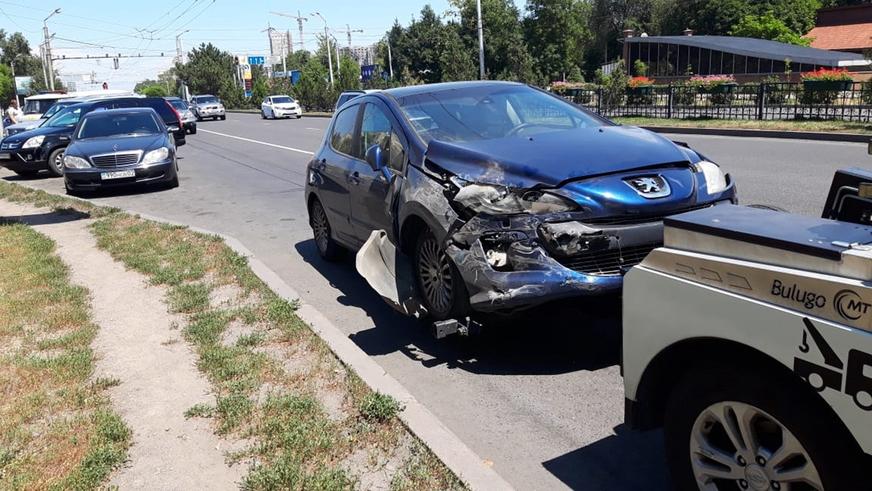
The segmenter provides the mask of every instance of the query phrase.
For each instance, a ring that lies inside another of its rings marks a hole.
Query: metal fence
[[[872,82],[781,83],[731,84],[717,86],[709,89],[688,85],[651,86],[613,92],[603,87],[583,89],[570,89],[563,95],[566,99],[590,109],[606,117],[633,116],[638,117],[687,119],[702,118],[760,120],[838,120],[864,122],[872,121]]]

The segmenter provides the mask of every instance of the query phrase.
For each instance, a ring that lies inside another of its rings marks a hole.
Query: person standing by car
[[[10,124],[15,124],[19,123],[23,115],[22,111],[18,108],[18,104],[17,100],[13,98],[10,102],[9,106],[7,109],[7,116],[10,121]]]

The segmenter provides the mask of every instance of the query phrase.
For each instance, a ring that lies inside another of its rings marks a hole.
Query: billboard
[[[28,76],[15,76],[15,82],[16,94],[21,95],[27,95],[31,92],[30,88],[32,83],[32,77]]]
[[[366,82],[371,81],[374,75],[378,74],[379,65],[374,64],[372,65],[365,65],[361,67],[361,81]]]

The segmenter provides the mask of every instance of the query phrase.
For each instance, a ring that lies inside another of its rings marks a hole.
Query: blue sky
[[[350,1],[276,0],[245,2],[225,0],[86,0],[0,0],[0,28],[13,32],[22,31],[35,51],[42,40],[42,20],[56,7],[63,11],[49,20],[48,25],[55,37],[52,43],[55,53],[69,56],[100,55],[107,53],[158,55],[163,52],[167,58],[122,59],[118,70],[113,69],[111,60],[61,61],[54,64],[61,74],[76,80],[80,90],[91,88],[84,81],[95,71],[97,83],[107,81],[112,89],[130,89],[139,79],[152,78],[171,65],[175,49],[175,35],[190,28],[182,37],[184,50],[203,42],[212,42],[221,48],[237,54],[267,54],[269,49],[266,30],[268,24],[274,28],[291,30],[294,42],[298,42],[296,20],[273,15],[271,11],[307,15],[319,11],[332,29],[343,30],[348,26],[353,30],[362,29],[364,33],[353,33],[353,44],[371,44],[380,39],[396,18],[405,25],[428,2],[437,13],[447,15],[450,7],[448,0],[360,0]],[[319,18],[309,18],[304,25],[304,40],[308,49],[314,47],[314,32],[323,32],[324,24]],[[347,42],[346,33],[333,32],[343,45]],[[524,0],[515,0],[522,7]]]

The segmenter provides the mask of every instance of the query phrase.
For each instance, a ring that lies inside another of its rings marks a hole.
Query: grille
[[[561,264],[568,268],[581,273],[596,275],[620,275],[627,269],[638,264],[654,249],[661,244],[647,244],[643,245],[585,253],[566,258],[558,259]]]
[[[586,218],[582,220],[586,224],[609,225],[625,225],[646,223],[663,220],[665,217],[679,214],[691,211],[707,208],[713,206],[713,202],[704,204],[680,209],[669,211],[668,213],[652,215],[613,216],[607,217],[602,217]]]
[[[131,152],[129,153],[118,153],[95,156],[91,157],[92,164],[96,167],[105,168],[121,167],[135,164],[139,162],[140,152]]]

